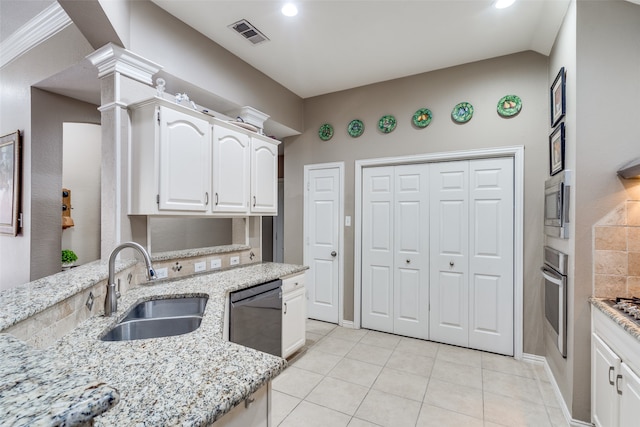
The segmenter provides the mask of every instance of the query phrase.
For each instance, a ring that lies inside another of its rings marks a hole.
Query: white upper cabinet
[[[250,137],[243,132],[218,125],[213,125],[213,195],[212,212],[247,213],[249,208],[249,181],[251,173],[250,168]]]
[[[277,192],[278,170],[278,148],[275,140],[260,139],[258,136],[251,138],[251,192],[250,209],[252,213],[272,215],[277,215],[278,197]]]
[[[278,141],[254,133],[160,98],[154,98],[131,106],[132,134],[130,148],[130,192],[129,215],[177,215],[222,216],[277,215],[277,179]]]

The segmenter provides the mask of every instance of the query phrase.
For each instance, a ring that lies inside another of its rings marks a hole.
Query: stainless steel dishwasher
[[[282,312],[282,293],[281,288],[282,283],[280,279],[230,293],[229,327],[229,340],[235,343],[281,357]]]

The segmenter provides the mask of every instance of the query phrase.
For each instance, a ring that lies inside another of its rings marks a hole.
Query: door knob
[[[332,257],[336,257],[337,256],[337,252],[336,251],[332,251],[331,254]]]
[[[454,262],[452,261],[449,262],[450,267],[453,267],[454,266]]]
[[[411,260],[409,259],[407,259],[406,262],[408,264],[410,264]]]

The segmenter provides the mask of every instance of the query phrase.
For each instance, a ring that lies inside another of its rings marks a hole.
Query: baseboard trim
[[[345,328],[355,329],[354,322],[352,321],[350,321],[342,319],[339,323],[339,325]]]
[[[573,419],[566,403],[553,374],[545,357],[533,354],[523,353],[523,356],[522,360],[529,363],[543,366],[548,377],[560,406],[560,408],[568,424],[572,427],[593,427],[593,423],[589,423],[579,420]]]

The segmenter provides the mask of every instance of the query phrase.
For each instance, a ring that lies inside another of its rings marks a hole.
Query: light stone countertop
[[[287,366],[284,359],[223,340],[225,300],[229,292],[304,271],[308,267],[286,264],[260,263],[217,272],[150,284],[130,291],[120,299],[116,316],[112,317],[94,316],[54,344],[50,350],[73,366],[81,368],[120,391],[120,404],[93,420],[96,426],[115,426],[134,425],[157,426],[169,425],[200,426],[211,424],[280,373]],[[103,342],[98,339],[122,318],[130,308],[139,302],[168,296],[209,296],[201,326],[189,334],[164,338],[117,342]]]
[[[0,353],[2,357],[0,365],[0,425],[8,427],[29,426],[80,426],[91,421],[95,417],[103,413],[118,403],[120,395],[114,388],[75,368],[48,351],[31,348],[25,343],[8,334],[0,334]]]
[[[640,325],[627,318],[624,313],[614,309],[605,302],[608,298],[600,298],[592,297],[588,300],[593,306],[602,312],[625,330],[629,334],[637,340],[640,341]]]
[[[236,245],[228,245],[190,249],[157,253],[150,254],[152,262],[157,262],[180,258],[187,258],[211,255],[218,254],[222,254],[247,250],[251,249],[251,247],[247,245],[234,244]]]

